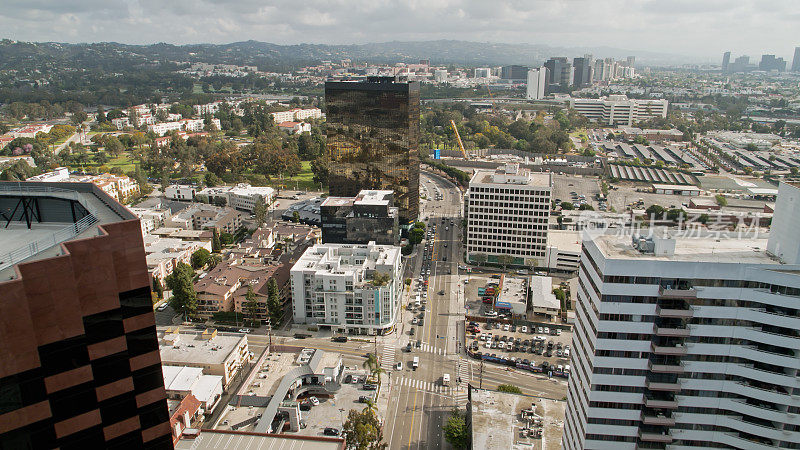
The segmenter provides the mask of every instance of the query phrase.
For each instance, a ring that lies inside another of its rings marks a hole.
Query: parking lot
[[[530,365],[544,367],[554,366],[556,368],[560,365],[566,367],[569,363],[571,332],[558,330],[560,334],[554,335],[549,333],[555,332],[550,327],[542,326],[535,330],[525,327],[520,327],[512,325],[488,322],[480,325],[478,333],[467,333],[467,343],[474,351],[478,351],[484,354],[495,354],[499,357],[503,356],[517,360],[529,360]]]
[[[584,177],[572,175],[563,175],[553,174],[553,192],[552,197],[554,202],[558,200],[575,203],[581,198],[573,198],[573,191],[577,196],[584,195],[586,203],[597,209],[598,205],[595,199],[596,194],[601,193],[597,177]]]

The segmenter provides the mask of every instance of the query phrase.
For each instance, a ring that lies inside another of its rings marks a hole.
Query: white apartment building
[[[130,121],[128,117],[119,117],[121,118],[116,118],[111,120],[112,124],[114,125],[116,129],[121,130],[126,127],[130,127],[131,125]]]
[[[192,186],[184,185],[172,185],[166,187],[164,191],[165,197],[169,199],[176,200],[193,200],[195,196],[198,192],[196,187]]]
[[[221,102],[213,102],[208,104],[196,105],[193,106],[193,110],[195,115],[201,116],[205,114],[214,114],[219,111],[219,109]]]
[[[276,195],[275,191],[272,187],[255,186],[245,183],[240,183],[235,186],[219,186],[210,188],[206,188],[196,194],[208,196],[211,202],[217,197],[226,198],[227,206],[249,212],[253,212],[256,203],[260,199],[268,206],[274,202]]]
[[[371,242],[366,245],[334,244],[318,244],[306,250],[290,271],[294,323],[314,324],[344,333],[373,335],[390,333],[394,329],[402,290],[402,268],[400,247],[380,245]]]
[[[434,81],[438,83],[443,83],[447,81],[448,77],[448,73],[446,69],[436,69],[434,72]]]
[[[578,111],[592,121],[614,126],[633,126],[639,122],[655,117],[666,117],[668,106],[668,101],[664,99],[641,100],[637,99],[629,99],[624,95],[612,95],[598,99],[582,98],[570,98],[569,107]]]
[[[277,123],[297,121],[301,121],[309,118],[313,119],[322,118],[322,111],[318,108],[310,108],[304,109],[296,108],[287,111],[275,112],[271,113],[273,117],[274,122]]]
[[[723,448],[752,449],[800,448],[800,266],[798,233],[792,227],[800,217],[800,189],[783,183],[769,239],[760,236],[747,238],[694,237],[598,235],[584,241],[576,306],[576,318],[563,443],[564,449]],[[770,251],[783,247],[780,259]]]
[[[512,265],[542,266],[546,256],[548,228],[552,187],[552,179],[550,173],[535,173],[519,167],[519,164],[510,163],[494,171],[486,170],[478,170],[470,181],[466,211],[467,221],[467,256],[469,260],[476,261],[476,255],[481,254],[486,256],[486,261],[492,263],[501,263],[503,254],[513,258]]]
[[[545,89],[547,82],[547,70],[544,66],[537,69],[532,69],[528,71],[527,80],[526,98],[530,100],[542,100],[545,96]]]

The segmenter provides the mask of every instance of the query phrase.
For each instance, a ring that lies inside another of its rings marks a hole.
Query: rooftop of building
[[[106,224],[128,220],[137,220],[137,216],[113,199],[99,187],[92,183],[52,182],[0,182],[0,198],[3,212],[8,216],[12,216],[15,205],[20,206],[10,223],[0,230],[0,279],[9,279],[15,276],[12,267],[19,262],[56,256],[64,253],[59,243],[71,240],[98,236],[102,234],[98,227]],[[35,214],[35,209],[23,208],[20,199],[37,200],[40,205],[40,212],[32,216],[30,226],[26,223],[23,214],[24,210]],[[70,203],[80,204],[89,214],[77,220],[77,225],[71,219]],[[41,199],[59,199],[44,204]]]
[[[564,230],[548,230],[548,245],[555,246],[560,251],[565,251],[577,253],[580,253],[582,244],[582,237],[580,231]]]
[[[489,449],[509,449],[513,447],[515,435],[513,431],[516,416],[519,410],[524,409],[530,401],[530,398],[519,395],[478,389],[471,389],[472,444],[472,448]]]
[[[164,364],[179,364],[183,363],[202,364],[222,364],[246,336],[238,335],[213,333],[213,337],[208,339],[203,332],[186,330],[177,331],[176,327],[158,328],[159,343],[161,359]],[[176,334],[180,337],[176,340],[170,341],[164,339],[172,337]]]
[[[378,245],[373,241],[367,244],[317,244],[307,249],[291,270],[311,269],[317,271],[343,273],[351,273],[356,270],[367,269],[374,269],[379,265],[392,265],[400,256],[400,247],[389,245]],[[348,257],[354,255],[364,256],[362,263],[357,264]]]
[[[389,204],[394,193],[392,190],[363,190],[356,196],[354,204],[357,205],[385,205]]]
[[[151,235],[187,240],[211,240],[214,232],[206,230],[188,230],[180,228],[170,227],[160,227],[150,232]]]
[[[632,259],[693,262],[728,263],[772,264],[779,264],[778,260],[767,253],[767,237],[762,235],[751,237],[738,238],[734,232],[729,232],[733,237],[716,236],[712,234],[708,234],[701,236],[680,236],[672,237],[675,242],[674,254],[666,255],[656,255],[652,253],[644,253],[633,247],[631,234],[597,235],[592,239],[606,258],[615,259]]]
[[[220,263],[215,267],[204,277],[195,283],[195,292],[216,295],[224,295],[234,287],[238,285],[237,290],[243,287],[246,291],[247,286],[252,286],[254,293],[265,293],[266,289],[266,284],[279,267],[273,264],[243,263],[238,263],[235,261],[225,261]]]
[[[167,365],[162,365],[162,373],[164,380],[165,389],[177,391],[186,391],[191,390],[192,386],[197,382],[197,379],[203,375],[203,369],[198,367],[175,366]]]
[[[283,434],[274,434],[247,432],[240,432],[225,430],[196,430],[197,437],[183,436],[175,446],[176,450],[232,449],[265,450],[343,450],[345,447],[343,438],[302,436],[295,436]]]
[[[321,204],[322,207],[339,207],[352,205],[354,201],[354,197],[327,197]]]
[[[553,291],[552,278],[545,276],[531,276],[530,280],[531,302],[534,307],[550,309],[560,309],[560,303],[552,292]]]
[[[509,163],[494,170],[477,169],[470,182],[470,186],[477,185],[498,185],[540,187],[551,187],[552,183],[550,173],[532,172],[527,169],[521,168],[517,163]]]

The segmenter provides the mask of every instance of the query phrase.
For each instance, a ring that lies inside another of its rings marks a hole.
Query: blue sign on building
[[[435,149],[434,150],[434,154],[433,158],[436,160],[442,159],[441,158],[441,149],[437,149],[439,148]]]

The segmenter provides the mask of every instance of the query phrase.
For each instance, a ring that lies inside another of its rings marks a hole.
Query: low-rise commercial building
[[[194,200],[195,196],[198,191],[197,187],[193,186],[183,185],[179,185],[172,185],[165,187],[164,194],[166,198],[174,200],[185,200],[190,201]]]
[[[143,237],[145,248],[148,271],[152,279],[157,280],[163,284],[167,276],[171,274],[180,262],[191,266],[191,255],[196,251],[204,247],[208,252],[212,250],[210,241],[192,241],[175,238],[167,238],[151,235],[147,235]]]
[[[546,316],[551,319],[557,316],[561,308],[560,302],[553,293],[552,278],[545,276],[531,276],[529,282],[529,294],[531,310],[535,315]]]
[[[264,186],[256,187],[246,183],[241,183],[234,186],[219,186],[210,188],[206,188],[196,193],[196,195],[203,195],[208,197],[209,202],[214,203],[219,199],[224,199],[227,206],[240,210],[248,212],[253,212],[256,204],[260,201],[269,207],[275,199],[276,193],[273,188]]]
[[[287,111],[275,112],[271,113],[274,122],[279,124],[283,122],[296,121],[302,121],[306,119],[317,119],[322,117],[322,111],[318,108],[310,108],[304,109],[296,108]]]
[[[363,190],[355,197],[327,197],[321,205],[322,237],[322,243],[342,243],[365,244],[371,241],[384,245],[397,245],[400,238],[398,208],[393,206],[393,191],[385,190]]]
[[[196,230],[212,229],[216,229],[218,233],[226,232],[233,234],[242,226],[242,213],[232,208],[226,207],[217,207],[205,204],[195,203],[172,216],[166,222],[166,227],[172,227]]]
[[[569,273],[577,272],[579,268],[580,262],[581,242],[582,240],[580,231],[564,230],[550,230],[548,234],[548,243],[546,255],[546,263],[542,266],[547,268],[550,272]]]
[[[291,270],[292,307],[295,323],[314,324],[340,332],[358,334],[386,334],[394,329],[402,287],[402,267],[400,247],[379,245],[372,242],[366,245],[334,244],[318,244],[306,250]]]
[[[163,365],[162,370],[168,400],[181,400],[192,395],[200,404],[200,414],[212,414],[223,394],[223,377],[219,375],[209,375],[203,373],[203,368],[198,367]]]
[[[250,354],[246,335],[229,333],[219,334],[216,329],[207,329],[203,331],[185,330],[178,327],[158,327],[159,347],[162,363],[166,365],[194,367],[203,369],[204,374],[222,376],[223,389],[227,389],[228,385],[250,359]]]
[[[466,247],[467,257],[470,261],[509,265],[541,266],[545,260],[546,255],[552,185],[552,178],[550,173],[535,173],[522,168],[517,164],[511,163],[494,171],[478,169],[470,181],[467,201],[467,232]]]
[[[570,98],[569,107],[584,115],[591,121],[614,126],[627,126],[631,127],[635,124],[650,118],[659,117],[665,118],[668,110],[668,101],[663,99],[629,99],[624,95],[612,95],[596,99],[586,98]]]

